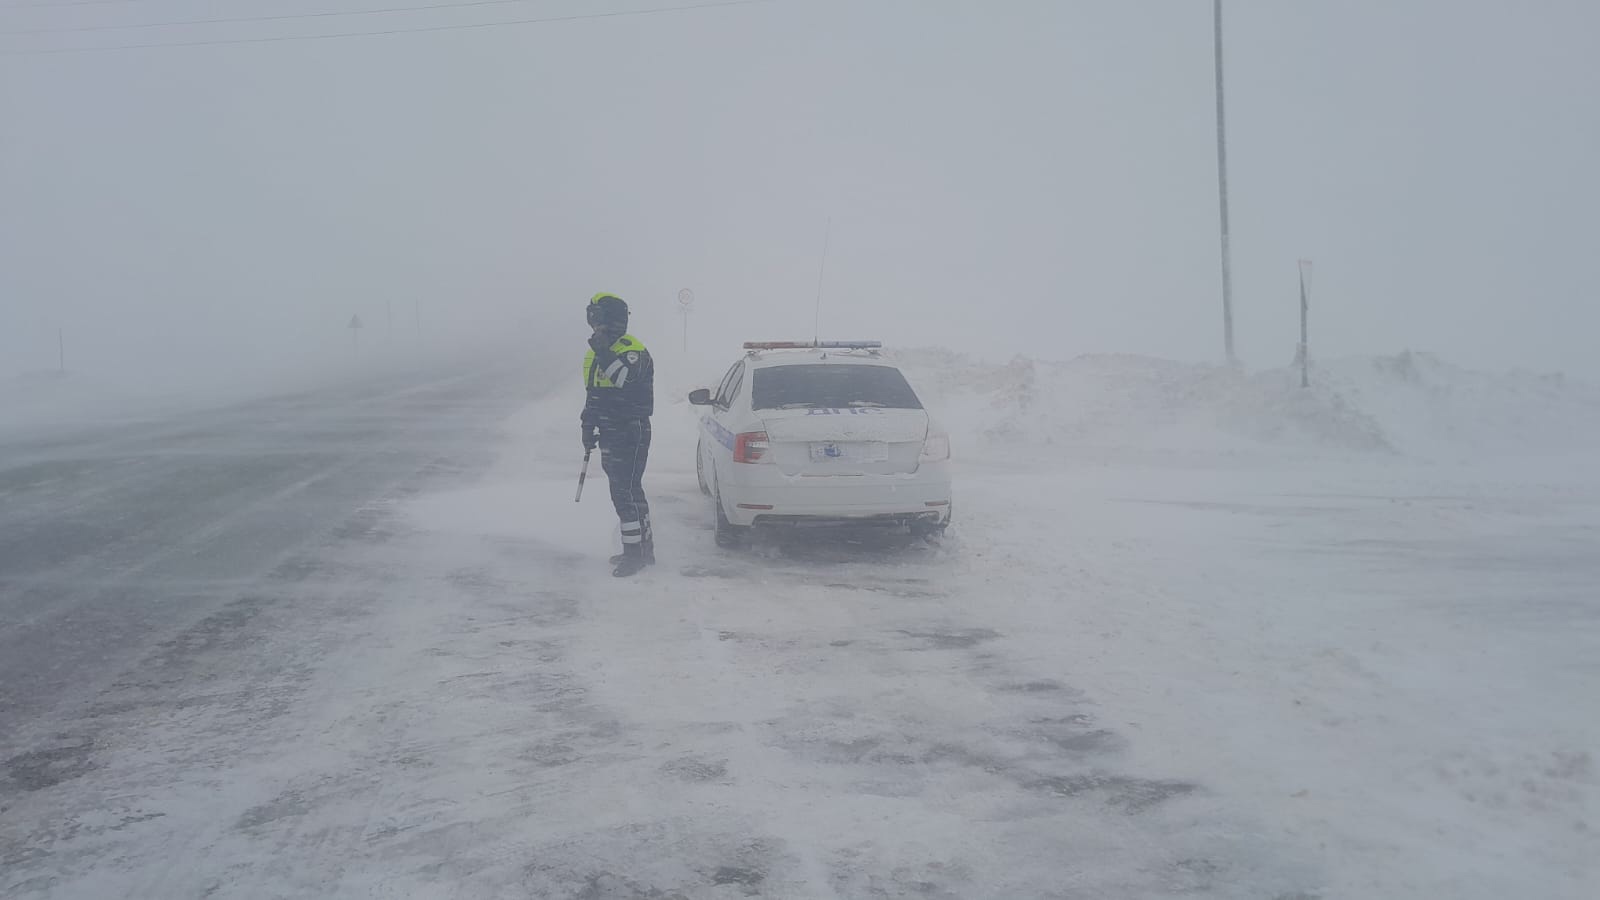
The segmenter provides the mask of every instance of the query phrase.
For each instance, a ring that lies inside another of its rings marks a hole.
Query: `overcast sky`
[[[1222,359],[1211,4],[1208,0],[787,0],[681,12],[370,37],[22,55],[17,51],[388,30],[684,5],[697,0],[532,0],[445,10],[115,31],[0,35],[0,375],[55,366],[57,328],[65,329],[74,368],[128,376],[216,378],[231,370],[298,366],[347,351],[353,313],[381,343],[392,303],[397,338],[447,344],[488,333],[583,339],[582,303],[597,290],[617,291],[637,308],[636,333],[657,346],[678,341],[677,290],[694,288],[696,344],[809,336],[826,222],[833,220],[821,315],[823,335],[959,347],[993,358],[1127,351],[1203,361]],[[1228,0],[1228,117],[1238,352],[1251,367],[1288,363],[1297,340],[1296,259],[1315,260],[1313,350],[1321,356],[1427,349],[1467,365],[1600,374],[1596,353],[1600,183],[1600,5],[1586,0]],[[428,0],[132,0],[27,9],[3,0],[0,32],[423,5]]]

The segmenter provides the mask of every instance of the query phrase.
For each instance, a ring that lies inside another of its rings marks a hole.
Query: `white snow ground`
[[[474,486],[373,506],[362,528],[296,576],[248,636],[174,646],[174,681],[104,698],[102,722],[123,748],[91,772],[63,809],[6,809],[3,820],[49,822],[38,855],[6,861],[5,897],[932,897],[1591,898],[1599,892],[1600,476],[1596,394],[1584,385],[1464,373],[1422,356],[1349,361],[1319,369],[1319,388],[1301,393],[1286,371],[1256,375],[1122,356],[990,366],[934,350],[901,356],[951,427],[959,465],[956,527],[942,549],[880,541],[767,543],[745,554],[716,551],[694,478],[692,413],[663,384],[650,476],[662,565],[626,583],[605,574],[615,528],[600,476],[574,505],[576,392],[557,389],[508,421],[499,464]]]

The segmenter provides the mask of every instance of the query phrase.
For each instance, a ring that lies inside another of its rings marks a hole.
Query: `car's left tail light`
[[[935,462],[948,460],[950,456],[950,445],[948,435],[942,434],[930,434],[924,442],[920,458],[921,462]]]
[[[770,442],[766,432],[748,432],[736,435],[734,449],[734,463],[754,463],[769,462]]]

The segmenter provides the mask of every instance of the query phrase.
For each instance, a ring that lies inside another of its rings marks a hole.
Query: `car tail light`
[[[734,450],[734,463],[759,463],[764,461],[770,449],[769,436],[764,432],[749,432],[736,435]]]
[[[943,434],[930,434],[924,441],[920,459],[925,462],[943,461],[950,459],[950,446],[948,436]]]

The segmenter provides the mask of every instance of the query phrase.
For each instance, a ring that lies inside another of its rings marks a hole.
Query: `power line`
[[[487,22],[321,34],[153,43],[11,51],[0,51],[0,56],[27,56],[146,49],[323,40],[437,32],[629,17],[771,3],[781,0],[715,0],[711,2],[668,7]]]
[[[0,35],[30,35],[131,30],[213,24],[249,23],[301,19],[371,15],[517,4],[533,2],[547,2],[547,0],[466,0],[460,2],[346,11],[333,11],[225,18],[175,20],[163,22],[46,28],[0,31]]]
[[[41,9],[97,5],[117,5],[135,2],[144,2],[144,0],[60,0],[60,2],[50,2],[17,3],[0,5],[0,9]]]

